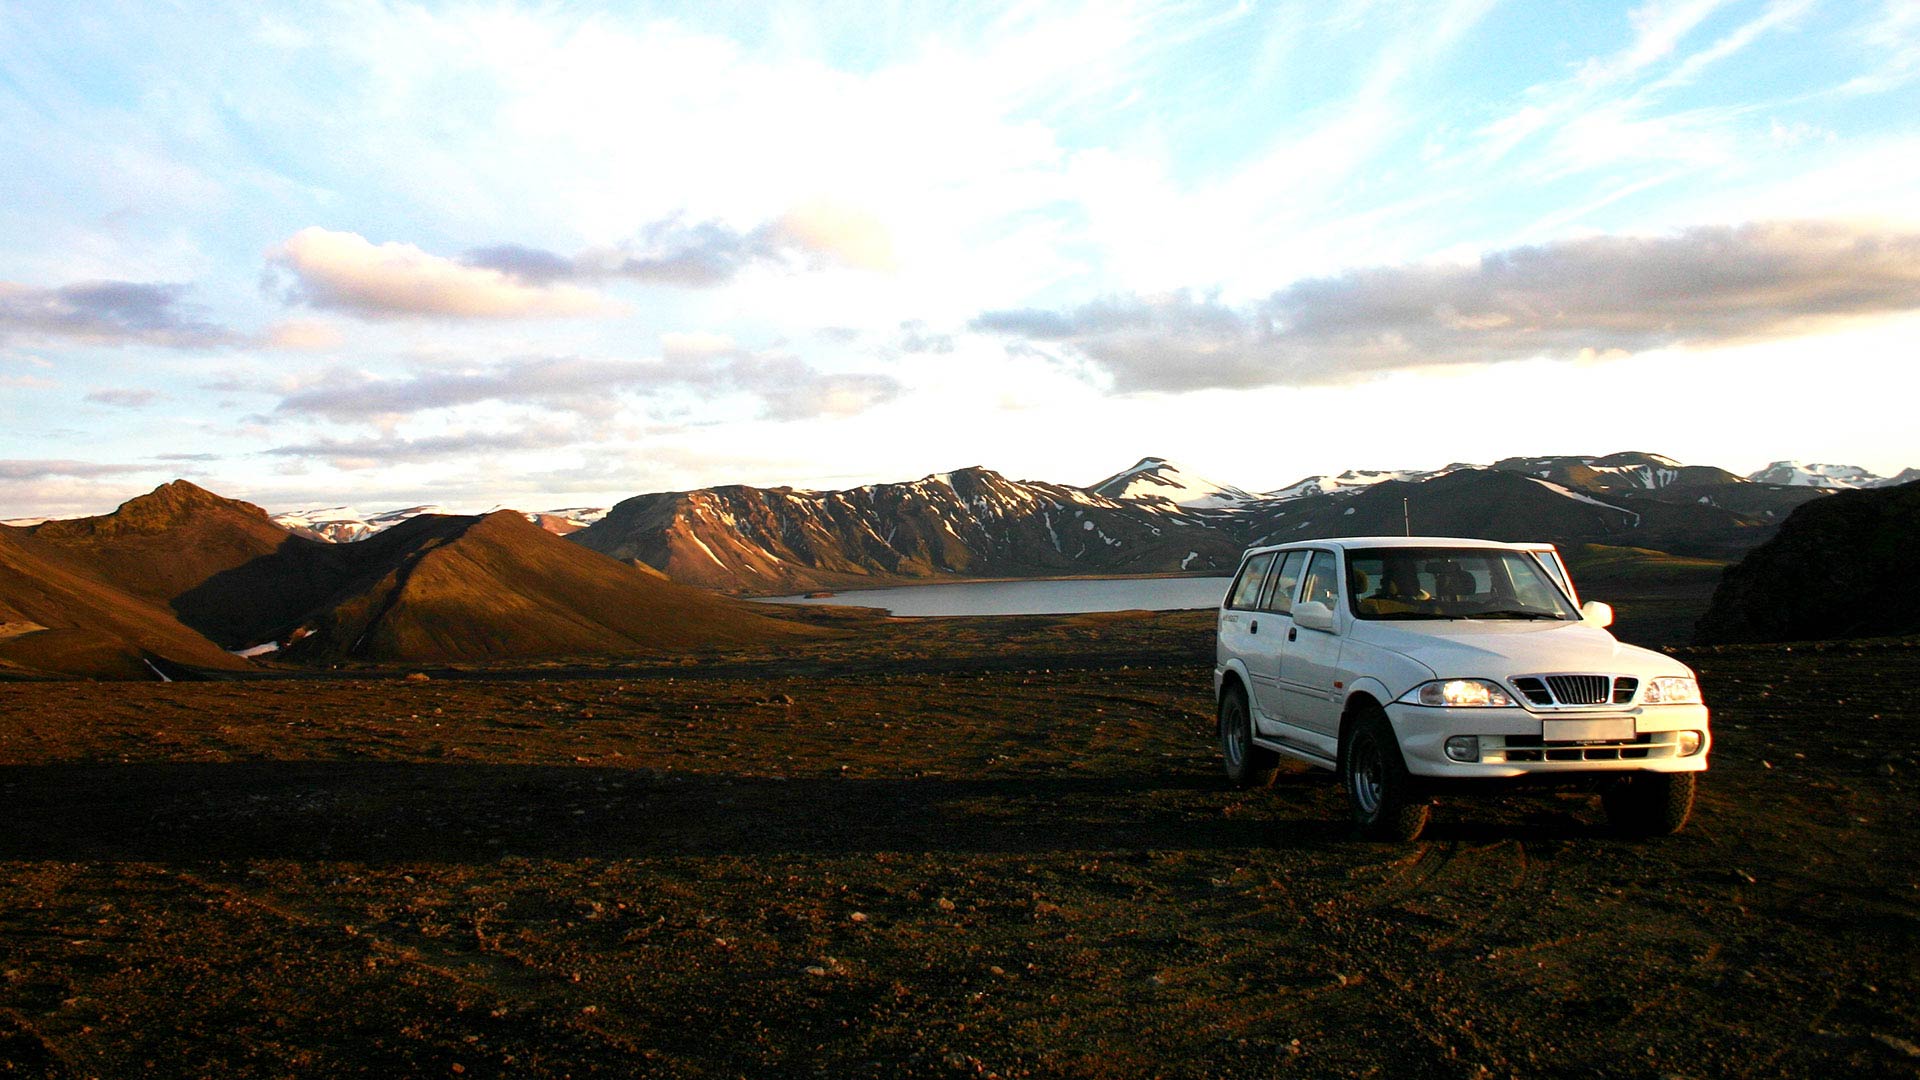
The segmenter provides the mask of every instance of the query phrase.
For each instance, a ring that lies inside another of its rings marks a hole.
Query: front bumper
[[[1436,708],[1396,702],[1386,708],[1410,773],[1429,778],[1492,778],[1575,773],[1650,771],[1687,772],[1706,770],[1711,741],[1708,709],[1703,705],[1667,705],[1535,713],[1523,708]],[[1479,760],[1468,762],[1451,760],[1443,750],[1448,738],[1463,735],[1477,736]],[[1700,732],[1700,749],[1686,757],[1679,754],[1678,737],[1684,731]]]

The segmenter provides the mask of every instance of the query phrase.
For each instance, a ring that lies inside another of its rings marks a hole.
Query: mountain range
[[[935,579],[1230,572],[1245,547],[1283,540],[1398,533],[1555,541],[1711,569],[1771,539],[1795,507],[1851,490],[1892,487],[1916,470],[1886,480],[1853,468],[1775,464],[1756,478],[1629,451],[1601,456],[1530,457],[1416,472],[1351,470],[1262,493],[1198,478],[1155,456],[1089,486],[1013,480],[981,467],[838,491],[727,486],[635,496],[610,508],[448,515],[425,506],[362,517],[339,509],[278,515],[177,480],[101,516],[0,526],[0,675],[166,676],[192,670],[243,670],[264,654],[292,661],[468,662],[557,656],[686,654],[828,633],[720,594],[771,595]]]
[[[1412,533],[1623,545],[1693,557],[1731,559],[1763,541],[1794,507],[1840,490],[1896,483],[1857,469],[1775,463],[1764,481],[1651,453],[1625,452],[1599,456],[1514,457],[1484,465],[1458,464],[1427,471],[1359,470],[1307,478],[1265,494],[1194,476],[1163,458],[1153,457],[1086,487],[1012,479],[980,467],[839,491],[729,486],[643,495],[623,501],[568,539],[617,559],[645,563],[680,581],[728,592],[763,595],[896,583],[944,576],[983,577],[1231,571],[1245,547],[1265,542],[1345,535]]]

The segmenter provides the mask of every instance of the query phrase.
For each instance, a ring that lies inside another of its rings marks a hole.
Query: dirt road
[[[1615,839],[1588,796],[1442,805],[1429,841],[1404,847],[1351,840],[1329,778],[1291,773],[1270,790],[1231,793],[1217,777],[1203,665],[1144,667],[1092,652],[1063,667],[942,672],[928,659],[844,675],[574,676],[550,681],[360,679],[228,684],[0,685],[0,1074],[34,1076],[1440,1076],[1917,1076],[1920,1063],[1920,858],[1916,852],[1920,647],[1901,645],[1693,653],[1716,711],[1718,746],[1693,828],[1659,843]]]

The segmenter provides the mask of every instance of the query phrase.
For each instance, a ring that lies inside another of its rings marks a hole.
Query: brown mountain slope
[[[0,526],[0,675],[105,678],[154,678],[147,661],[234,671],[250,667],[178,620],[163,606],[115,587],[76,563],[60,549],[40,542],[26,531]]]
[[[112,513],[90,518],[50,521],[32,528],[34,538],[127,593],[165,605],[182,621],[223,646],[238,648],[263,642],[338,590],[353,561],[342,557],[337,547],[292,535],[255,505],[218,496],[181,479],[125,503]]]
[[[291,647],[290,657],[447,662],[542,656],[687,653],[815,635],[823,631],[762,615],[747,605],[667,581],[561,539],[508,510],[476,518],[417,519],[348,550],[367,555],[353,584],[309,624],[314,632]]]

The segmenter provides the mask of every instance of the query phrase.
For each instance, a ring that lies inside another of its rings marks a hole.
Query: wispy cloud
[[[92,462],[67,459],[0,460],[0,481],[28,481],[59,477],[82,478],[113,476],[152,471],[152,467],[144,465]]]
[[[269,348],[293,351],[315,351],[333,348],[344,342],[344,337],[338,328],[329,323],[314,319],[288,319],[275,324],[269,328],[261,343]]]
[[[147,388],[104,388],[92,391],[85,395],[85,401],[124,408],[139,408],[151,404],[162,396],[157,391]]]
[[[776,420],[854,413],[892,400],[902,389],[897,379],[879,373],[824,373],[794,357],[756,355],[732,348],[724,339],[682,336],[668,342],[667,359],[656,361],[599,360],[568,357],[517,360],[460,372],[424,372],[400,378],[375,378],[348,371],[285,396],[276,410],[282,413],[316,415],[340,422],[392,419],[428,410],[491,402],[533,405],[585,415],[607,415],[615,406],[616,393],[682,390],[703,393],[737,392],[761,399],[763,414]]]
[[[521,430],[459,432],[413,438],[390,436],[355,439],[321,438],[309,442],[280,445],[261,452],[271,457],[324,460],[334,468],[349,471],[371,469],[389,465],[419,463],[480,455],[552,449],[573,441],[573,433],[561,427],[534,427]]]
[[[985,312],[975,328],[1065,349],[1107,374],[1119,390],[1181,391],[1204,388],[1338,383],[1392,370],[1525,359],[1590,357],[1676,346],[1704,347],[1798,335],[1839,319],[1920,311],[1920,234],[1832,222],[1777,222],[1734,227],[1701,227],[1664,237],[1594,237],[1491,253],[1472,265],[1394,265],[1295,283],[1251,307],[1237,308],[1189,294],[1115,297],[1068,311],[1026,310]]]
[[[13,334],[104,344],[144,344],[175,348],[205,348],[232,344],[238,339],[230,331],[204,318],[199,309],[184,301],[189,288],[181,284],[106,280],[83,282],[48,289],[0,281],[0,341]]]

